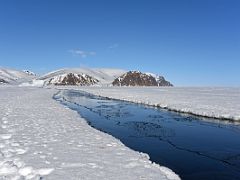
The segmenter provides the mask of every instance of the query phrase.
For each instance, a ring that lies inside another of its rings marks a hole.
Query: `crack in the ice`
[[[169,140],[159,139],[166,142],[170,145],[179,150],[181,150],[196,154],[200,156],[201,156],[214,160],[218,161],[233,167],[239,170],[240,170],[240,167],[236,166],[236,165],[231,163],[228,161],[227,160],[229,159],[220,159],[213,156],[208,155],[203,153],[199,151],[196,151],[189,149],[181,147],[178,146]],[[238,154],[237,156],[239,156]]]

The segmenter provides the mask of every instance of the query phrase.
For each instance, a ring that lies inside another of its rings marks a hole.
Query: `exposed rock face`
[[[168,80],[167,82],[163,76],[158,76],[157,75],[156,80],[158,84],[158,86],[173,86]]]
[[[87,86],[93,85],[99,82],[98,80],[88,75],[84,74],[80,74],[68,73],[69,74],[65,74],[54,77],[49,80],[48,85],[52,84],[55,85],[64,85]]]
[[[142,73],[138,71],[130,71],[115,79],[112,84],[114,85],[112,86],[172,86],[172,84],[164,79],[164,78],[160,76],[156,78],[149,74]]]

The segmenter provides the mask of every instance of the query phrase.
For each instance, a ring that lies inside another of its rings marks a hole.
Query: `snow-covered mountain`
[[[24,82],[27,82],[33,80],[36,76],[32,74],[28,73],[29,72],[31,71],[23,71],[0,67],[0,84],[20,84]]]
[[[49,80],[47,86],[48,84],[61,85],[71,85],[84,86],[88,86],[96,84],[99,82],[98,80],[86,74],[77,74],[69,73],[67,74],[59,75],[54,77]]]
[[[150,73],[143,73],[139,71],[130,71],[126,73],[125,73],[119,77],[114,80],[112,84],[114,85],[112,86],[173,86],[170,82],[166,81],[164,77],[162,76],[158,76],[154,74]]]
[[[95,68],[89,69],[91,68],[65,68],[67,69],[62,69],[51,72],[37,79],[44,81],[44,85],[95,85],[108,85],[112,83],[114,79],[118,77],[126,72],[125,70],[117,69]]]

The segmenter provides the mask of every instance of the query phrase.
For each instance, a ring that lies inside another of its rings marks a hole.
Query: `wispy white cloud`
[[[114,49],[119,47],[119,45],[120,44],[116,43],[111,45],[107,48],[111,49]]]
[[[69,50],[69,51],[72,55],[81,57],[82,58],[87,58],[85,57],[96,55],[96,52],[92,51],[88,52],[89,51],[84,51],[80,49],[71,49],[73,50]]]

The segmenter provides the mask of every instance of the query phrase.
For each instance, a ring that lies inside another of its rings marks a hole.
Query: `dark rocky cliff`
[[[149,74],[142,73],[138,71],[130,71],[117,78],[112,82],[113,86],[172,86],[172,84],[164,79],[164,77],[160,76],[156,78]]]
[[[71,85],[84,86],[88,86],[96,84],[98,82],[99,82],[98,80],[88,75],[84,74],[77,74],[69,73],[67,74],[55,77],[49,80],[48,86],[49,85],[51,84],[56,85]]]

